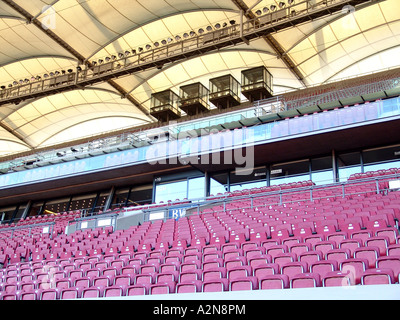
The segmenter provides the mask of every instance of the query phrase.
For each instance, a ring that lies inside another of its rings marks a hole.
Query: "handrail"
[[[153,212],[185,207],[192,207],[193,213],[201,214],[200,207],[207,207],[211,205],[223,205],[224,209],[226,208],[226,204],[230,202],[250,199],[251,203],[250,208],[254,209],[254,200],[264,197],[270,197],[279,196],[279,201],[277,202],[266,203],[262,206],[276,205],[280,205],[293,202],[292,200],[286,202],[283,200],[285,195],[306,192],[310,193],[309,197],[302,200],[294,200],[294,202],[307,201],[313,201],[321,198],[315,197],[315,192],[326,190],[332,188],[340,189],[340,194],[332,195],[332,197],[337,196],[345,197],[351,195],[362,194],[373,191],[371,190],[363,192],[350,193],[346,192],[346,187],[354,185],[370,184],[375,182],[376,186],[374,192],[378,194],[387,190],[385,189],[381,189],[378,182],[380,182],[392,179],[400,179],[400,173],[393,174],[390,174],[362,179],[349,180],[345,182],[339,182],[323,185],[314,185],[297,188],[282,189],[277,191],[272,191],[251,193],[249,189],[249,194],[236,196],[229,193],[222,195],[188,200],[184,204],[183,201],[173,202],[172,201],[164,206],[160,206],[160,204],[155,204],[137,207],[132,207],[132,210],[126,207],[125,211],[141,211],[147,216]],[[119,212],[122,210],[114,210],[114,212]]]
[[[7,227],[3,229],[0,229],[0,235],[1,236],[1,234],[6,233],[11,231],[11,239],[15,238],[14,237],[14,232],[26,229],[29,229],[29,235],[28,235],[30,238],[32,231],[32,229],[37,228],[44,227],[48,226],[51,227],[51,230],[49,230],[50,239],[52,239],[55,223],[56,222],[46,222],[44,223],[32,224],[28,225],[12,227]],[[0,237],[1,238],[0,239],[4,239],[2,238]]]

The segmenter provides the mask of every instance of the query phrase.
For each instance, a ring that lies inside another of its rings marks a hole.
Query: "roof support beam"
[[[285,54],[285,50],[283,48],[275,38],[269,33],[261,37],[268,43],[268,45],[272,47],[277,54],[278,59],[281,59],[288,68],[302,84],[303,86],[308,87],[304,81],[304,77],[301,72],[289,56]],[[256,2],[254,5],[249,8],[243,0],[231,0],[240,10],[245,12],[245,16],[249,19],[255,19],[256,17],[251,10],[261,1]]]
[[[173,42],[168,45],[146,51],[127,57],[123,57],[111,62],[112,69],[102,72],[94,73],[92,64],[86,65],[85,70],[80,71],[80,77],[73,81],[68,81],[62,85],[53,86],[47,85],[42,80],[42,90],[24,89],[20,91],[19,87],[4,90],[3,98],[0,97],[0,105],[20,102],[27,99],[65,91],[74,90],[100,83],[108,82],[122,94],[126,96],[126,91],[115,83],[114,79],[146,70],[161,67],[167,64],[185,60],[191,57],[197,57],[209,52],[213,52],[252,40],[263,38],[271,45],[284,62],[300,81],[303,81],[303,76],[295,65],[284,52],[283,48],[272,38],[271,34],[300,24],[331,15],[341,11],[345,5],[357,8],[360,4],[376,2],[372,0],[337,0],[333,2],[322,0],[318,0],[316,4],[311,7],[304,9],[304,5],[309,3],[305,1],[294,4],[293,7],[300,6],[295,15],[288,15],[281,19],[274,18],[272,14],[267,14],[271,22],[261,24],[258,18],[244,22],[244,31],[239,33],[236,26],[228,26],[225,30],[228,34],[221,34],[221,30],[215,31],[211,34],[196,36],[177,42]],[[238,8],[243,12],[247,11],[245,3],[241,0],[231,0],[237,3]],[[82,61],[83,57],[72,48],[65,44],[70,52],[75,52],[77,58]],[[2,0],[12,6],[20,7],[11,0]],[[59,38],[50,30],[42,30],[47,34]],[[38,20],[33,21],[39,28],[43,28]],[[137,107],[148,115],[148,111],[137,105]],[[130,102],[134,103],[135,99],[129,95]],[[32,17],[21,8],[20,9],[27,14],[28,19]],[[255,14],[249,12],[248,17]]]

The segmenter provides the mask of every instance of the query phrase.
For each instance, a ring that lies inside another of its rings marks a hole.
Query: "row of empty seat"
[[[355,192],[346,196],[338,196],[328,186],[320,191],[327,196],[312,200],[297,199],[294,191],[288,203],[277,203],[266,194],[256,199],[234,200],[202,210],[202,214],[197,214],[175,220],[147,222],[124,230],[115,230],[111,227],[81,230],[71,233],[24,235],[11,239],[1,239],[0,299],[65,299],[179,293],[276,289],[398,283],[400,270],[400,239],[398,225],[400,214],[400,191],[377,193],[374,181],[371,185],[367,184],[363,193]],[[360,191],[361,185],[354,184],[355,191]],[[76,213],[61,216],[72,218]],[[40,217],[26,220],[40,221]]]

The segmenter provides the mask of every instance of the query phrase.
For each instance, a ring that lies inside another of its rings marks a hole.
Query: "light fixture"
[[[110,57],[106,57],[105,60],[107,62],[108,62],[112,59]]]
[[[237,24],[236,23],[236,21],[234,20],[230,20],[230,24],[233,25]]]
[[[167,40],[168,43],[172,42],[174,40],[170,37],[168,37]]]
[[[275,11],[277,7],[275,6],[277,5],[271,5],[270,8],[271,11]]]
[[[102,58],[101,60],[100,58],[98,61],[99,64],[102,64],[103,62]]]
[[[125,55],[128,56],[129,56],[131,52],[127,50],[126,52],[125,50]]]
[[[217,29],[221,28],[220,22],[219,24],[218,22],[215,26],[216,30]]]
[[[184,33],[183,36],[185,39],[189,37],[189,34],[188,33]]]
[[[227,23],[225,21],[222,26],[224,29],[227,25]]]
[[[198,31],[199,35],[200,34],[204,33],[204,29],[200,28]]]
[[[133,55],[137,55],[135,54],[137,53],[135,49],[133,49],[132,52]]]
[[[112,55],[111,58],[112,60],[116,60],[117,57],[114,55]]]
[[[293,0],[288,0],[288,4],[291,5],[296,1]]]
[[[155,47],[159,47],[160,43],[159,42],[155,42],[154,45]]]
[[[211,26],[207,26],[206,30],[209,32],[212,31],[212,27]]]
[[[123,58],[124,54],[122,53],[120,53],[118,54],[119,58]]]
[[[145,50],[150,50],[151,49],[151,45],[147,44],[145,48],[147,49]]]
[[[143,51],[143,48],[141,47],[138,48],[139,53]]]
[[[268,13],[269,9],[268,7],[264,7],[263,9],[263,13]]]
[[[162,40],[161,42],[164,46],[165,44],[166,46],[167,42],[166,40]]]
[[[176,41],[180,41],[181,39],[182,38],[178,35],[174,37],[176,38],[175,39]]]
[[[262,11],[261,10],[257,10],[255,13],[258,15],[261,15],[262,13]]]
[[[285,7],[286,5],[286,3],[284,2],[279,2],[279,8],[281,8],[281,9]]]

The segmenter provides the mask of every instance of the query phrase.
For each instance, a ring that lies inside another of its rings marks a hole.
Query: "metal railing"
[[[143,50],[132,55],[114,56],[115,60],[96,66],[87,62],[75,71],[71,69],[69,73],[63,74],[45,79],[41,79],[28,83],[24,82],[2,86],[0,93],[0,105],[11,102],[16,103],[29,98],[43,96],[50,92],[77,89],[107,80],[147,69],[156,67],[160,68],[166,63],[187,58],[254,39],[269,33],[277,31],[299,23],[311,20],[341,10],[347,6],[351,6],[369,2],[375,3],[380,1],[360,0],[332,0],[312,1],[306,0],[264,15],[248,21],[243,21],[243,11],[240,12],[240,24],[236,23],[221,29],[175,41],[171,37],[171,42],[159,47]]]
[[[304,187],[283,189],[284,185],[278,185],[281,189],[276,191],[258,192],[255,190],[248,190],[248,193],[235,196],[232,192],[221,195],[176,202],[171,201],[163,206],[159,204],[148,205],[139,207],[126,208],[122,210],[126,212],[133,211],[142,211],[144,215],[144,221],[149,221],[149,217],[151,213],[165,211],[164,220],[168,219],[168,212],[173,209],[186,208],[187,215],[196,214],[201,214],[203,209],[215,206],[222,206],[224,212],[226,209],[226,204],[243,200],[251,201],[248,207],[242,205],[242,209],[252,209],[258,207],[266,207],[274,205],[278,205],[289,204],[295,202],[303,202],[312,201],[329,198],[353,196],[371,193],[378,194],[386,194],[390,190],[379,183],[391,180],[400,179],[400,173],[379,176],[363,179],[357,179],[323,185],[313,185]],[[357,186],[356,190],[351,187]],[[363,190],[364,186],[369,189]]]
[[[18,237],[22,237],[26,236],[30,237],[35,234],[45,234],[43,233],[49,234],[50,239],[52,239],[53,235],[54,227],[56,223],[54,222],[48,222],[44,223],[39,223],[35,224],[35,223],[29,225],[10,227],[8,227],[0,229],[0,239],[12,239]],[[20,231],[26,231],[24,230],[29,230],[28,235],[24,232],[21,233]]]

